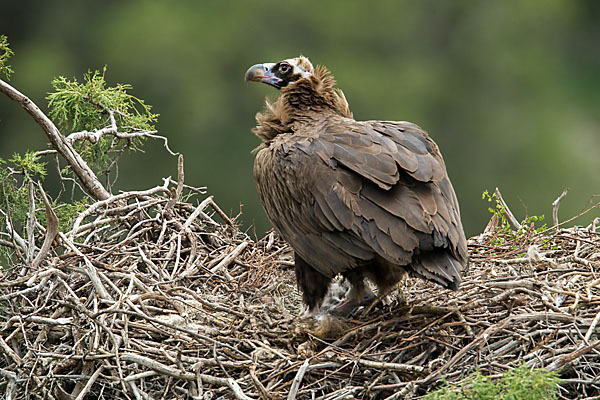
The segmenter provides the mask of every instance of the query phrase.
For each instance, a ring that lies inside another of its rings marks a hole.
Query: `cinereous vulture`
[[[294,249],[297,284],[303,295],[305,310],[310,315],[317,313],[333,278],[340,273],[352,286],[347,301],[359,303],[368,291],[365,278],[376,284],[380,294],[387,293],[408,273],[454,290],[458,288],[468,263],[467,247],[457,200],[438,147],[425,131],[413,123],[384,121],[355,121],[342,91],[334,88],[335,80],[324,66],[313,67],[308,59],[302,56],[273,63],[256,64],[248,69],[245,76],[246,81],[263,82],[280,90],[280,95],[275,102],[267,101],[265,110],[256,115],[258,126],[252,130],[263,142],[257,150],[253,173],[259,196],[269,219],[277,231]]]

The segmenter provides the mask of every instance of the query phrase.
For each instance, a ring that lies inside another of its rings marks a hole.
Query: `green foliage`
[[[497,197],[495,193],[491,194],[486,190],[482,194],[482,199],[486,200],[490,203],[494,202],[496,204],[492,207],[487,207],[490,213],[497,216],[499,223],[499,229],[501,234],[495,236],[491,243],[493,245],[499,245],[507,241],[518,239],[522,238],[532,233],[541,232],[547,228],[545,224],[538,228],[535,227],[535,223],[544,220],[544,215],[536,216],[527,216],[521,223],[521,228],[516,231],[512,229],[511,225],[507,217],[507,213],[504,207]]]
[[[23,156],[19,154],[14,154],[8,162],[0,158],[0,209],[9,211],[11,218],[16,226],[24,226],[27,217],[28,207],[28,192],[26,183],[30,180],[38,179],[43,180],[47,173],[45,167],[45,163],[39,161],[39,156],[34,152],[26,152]],[[4,230],[5,225],[1,222],[0,227],[0,231]]]
[[[10,48],[6,35],[0,35],[0,74],[4,74],[7,80],[10,80],[10,75],[14,72],[11,68],[11,66],[6,63],[14,53]]]
[[[53,208],[59,220],[59,228],[61,232],[66,232],[70,229],[73,222],[78,215],[84,211],[91,202],[88,197],[84,197],[83,199],[74,201],[70,203],[60,203],[57,207]],[[36,216],[38,220],[45,228],[46,224],[46,215],[45,211],[41,211]]]
[[[102,71],[88,71],[83,78],[83,83],[61,77],[54,79],[52,85],[55,91],[48,95],[50,115],[62,129],[88,133],[103,130],[104,134],[99,137],[82,135],[74,137],[73,147],[94,171],[108,175],[125,149],[135,149],[142,144],[144,138],[135,136],[136,133],[152,133],[158,115],[151,112],[151,107],[127,92],[132,85],[118,84],[114,87],[107,86],[105,79],[106,66]],[[30,182],[36,183],[44,180],[47,174],[46,163],[41,161],[39,153],[29,151],[22,154],[16,153],[7,161],[0,158],[0,215],[10,221],[11,228],[22,237],[27,237],[25,230],[32,200],[35,208],[35,214],[39,224],[46,225],[46,213],[38,186],[34,185],[33,200],[28,188]],[[91,200],[85,193],[82,200],[76,200],[72,197],[69,202],[64,199],[64,176],[61,176],[62,190],[53,202],[52,206],[59,220],[61,232],[68,231],[74,219],[84,210]],[[13,71],[4,63],[12,54],[6,41],[6,37],[0,36],[0,71],[7,75]],[[0,246],[0,262],[14,262],[15,251],[7,246]],[[0,222],[0,237],[11,238],[11,232],[7,232],[7,225]],[[61,169],[61,175],[68,175],[70,170],[68,165]],[[120,133],[130,134],[123,137],[119,137]]]
[[[443,387],[425,396],[424,400],[542,400],[557,399],[557,390],[560,379],[555,372],[548,372],[542,369],[531,370],[524,363],[523,365],[504,374],[501,379],[495,381],[489,377],[484,376],[478,371],[473,373],[456,386],[445,383]]]
[[[11,168],[5,160],[0,159],[0,187],[0,208],[4,210],[8,209],[13,220],[18,221],[25,221],[28,206],[26,186],[21,184],[17,178],[17,175],[11,171]],[[5,227],[4,220],[0,225],[0,231],[4,231]]]
[[[28,181],[42,181],[47,174],[46,163],[39,161],[40,157],[34,152],[27,152],[23,155],[15,154],[7,161],[0,158],[0,208],[10,219],[12,226],[22,237],[26,237],[25,228],[29,210],[29,200]],[[56,201],[53,208],[59,220],[59,227],[62,232],[68,231],[74,219],[90,204],[90,200],[87,196],[82,199],[69,202],[62,202]],[[42,226],[46,227],[46,213],[36,185],[34,193],[36,208],[36,218]],[[11,260],[12,249],[0,245],[0,262]],[[3,217],[0,223],[0,233],[7,232]]]
[[[21,154],[14,153],[12,157],[9,161],[14,164],[17,169],[25,175],[26,179],[32,179],[33,176],[38,175],[43,178],[48,174],[45,168],[46,163],[40,161],[40,156],[35,152],[27,151],[24,156],[19,155]]]
[[[79,83],[77,79],[69,80],[62,76],[54,79],[52,85],[55,91],[47,96],[50,110],[49,115],[58,124],[62,131],[94,131],[111,126],[111,113],[113,114],[117,128],[129,132],[154,130],[158,115],[151,112],[151,107],[142,100],[128,93],[132,86],[128,84],[118,84],[113,87],[108,87],[105,80],[106,67],[101,71],[88,71],[83,78],[83,83]],[[89,164],[91,168],[106,174],[113,164],[114,159],[126,149],[135,149],[142,144],[143,138],[116,140],[114,135],[103,135],[97,143],[84,140],[75,143],[75,148]]]
[[[108,110],[114,110],[117,126],[140,130],[153,130],[158,115],[150,112],[151,106],[147,105],[141,100],[126,92],[133,87],[128,84],[118,84],[114,87],[107,87],[105,79],[106,65],[102,71],[88,71],[83,78],[84,83],[79,83],[76,78],[71,81],[62,76],[54,79],[52,85],[55,91],[47,96],[50,109],[50,117],[58,122],[59,126],[64,129],[70,129],[74,131],[93,130],[110,125]]]

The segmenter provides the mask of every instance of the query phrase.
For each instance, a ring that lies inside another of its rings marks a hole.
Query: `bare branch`
[[[73,237],[78,230],[79,226],[84,219],[88,216],[92,214],[97,210],[112,203],[128,199],[134,197],[139,197],[150,196],[157,193],[163,192],[167,193],[169,192],[167,188],[163,186],[158,186],[149,190],[141,191],[133,191],[127,192],[112,196],[104,200],[96,202],[78,216],[73,225],[73,227],[69,234],[71,238]]]
[[[41,111],[37,105],[26,96],[4,81],[0,79],[0,91],[19,104],[25,109],[42,128],[46,134],[52,145],[67,161],[86,190],[94,199],[101,200],[109,198],[110,194],[104,187],[98,179],[96,175],[79,154],[73,148],[71,144],[60,132],[51,120]]]
[[[91,132],[86,130],[72,133],[68,135],[66,139],[72,144],[81,140],[87,140],[93,143],[97,143],[103,135],[112,135],[119,139],[149,138],[163,140],[165,149],[172,155],[176,156],[180,154],[171,150],[168,144],[168,138],[156,134],[159,132],[155,130],[135,130],[131,132],[119,132],[116,125],[112,126],[113,125]]]
[[[558,217],[558,210],[560,203],[562,200],[567,194],[569,190],[569,188],[568,187],[563,190],[563,191],[561,195],[552,203],[553,209],[553,223],[557,230],[559,229],[558,224],[559,224]]]
[[[511,212],[507,204],[504,200],[498,188],[496,188],[495,191],[496,197],[499,202],[502,206],[508,219],[511,224],[516,229],[514,230],[519,230],[521,229],[521,225]]]
[[[178,160],[178,176],[177,185],[175,193],[171,193],[171,198],[167,204],[166,209],[168,212],[172,212],[173,208],[181,196],[183,191],[184,177],[184,160],[182,155],[179,155]]]
[[[309,359],[306,359],[299,369],[296,375],[293,380],[290,390],[287,397],[288,400],[293,400],[295,399],[301,383],[307,369],[309,365]]]
[[[183,228],[186,230],[188,229],[198,216],[202,215],[205,220],[208,219],[214,226],[218,224],[209,216],[202,211],[213,201],[213,196],[209,196],[200,203],[183,224]]]
[[[16,232],[13,226],[7,213],[0,209],[0,213],[5,216],[6,230],[10,233],[11,237],[15,244],[14,248],[20,250],[24,253],[28,252],[27,251],[27,244],[23,238]]]
[[[102,364],[94,373],[89,379],[88,381],[82,390],[75,399],[76,400],[83,400],[87,394],[88,394],[91,389],[92,386],[102,371],[104,367]]]
[[[214,267],[209,270],[213,273],[216,273],[224,267],[228,265],[236,259],[244,250],[250,243],[247,241],[243,241],[229,254],[220,262]]]
[[[35,152],[35,156],[40,156],[44,155],[57,154],[57,151],[52,149],[46,149],[48,150],[43,150]]]
[[[40,251],[35,258],[32,263],[32,267],[36,268],[46,256],[50,250],[53,241],[58,234],[59,230],[59,222],[58,218],[53,210],[45,192],[42,186],[38,183],[39,188],[45,205],[46,211],[47,227],[45,236],[44,241],[42,247]]]
[[[124,361],[133,362],[164,374],[177,378],[192,381],[196,381],[196,374],[183,372],[175,368],[168,366],[146,357],[130,353],[124,353],[121,358]],[[210,384],[229,387],[237,399],[246,400],[251,400],[253,399],[244,394],[238,383],[232,378],[224,378],[203,374],[198,374],[199,377],[205,382]]]
[[[87,274],[99,297],[102,299],[112,300],[112,298],[100,280],[98,273],[96,269],[91,262],[88,257],[83,254],[65,235],[60,232],[59,231],[59,235],[63,242],[76,254],[83,259],[86,266],[86,270]]]
[[[29,209],[27,217],[27,232],[28,246],[26,254],[26,258],[27,264],[31,264],[33,260],[35,251],[35,226],[37,221],[35,214],[35,198],[34,185],[33,181],[29,180],[28,185]]]

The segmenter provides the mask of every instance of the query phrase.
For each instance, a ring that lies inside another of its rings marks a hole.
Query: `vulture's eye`
[[[286,63],[281,63],[279,67],[279,69],[280,73],[285,74],[287,74],[291,69],[291,68],[290,64]]]

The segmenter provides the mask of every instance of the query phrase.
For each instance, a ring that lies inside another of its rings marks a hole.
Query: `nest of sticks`
[[[280,399],[417,398],[440,382],[441,378],[457,383],[476,368],[488,375],[498,375],[521,364],[561,371],[560,398],[600,395],[600,338],[598,334],[600,311],[600,238],[598,217],[589,227],[554,228],[492,245],[504,233],[491,224],[483,235],[470,239],[471,265],[459,291],[441,290],[438,286],[415,279],[408,279],[390,301],[379,304],[365,316],[360,311],[346,319],[326,318],[318,323],[300,319],[301,297],[296,289],[291,249],[272,234],[254,241],[220,210],[211,197],[195,201],[185,193],[198,194],[191,188],[168,181],[164,185],[144,192],[127,192],[94,204],[77,218],[70,232],[58,233],[49,208],[46,229],[36,223],[35,237],[47,239],[27,254],[31,263],[15,264],[1,271],[0,387],[6,399],[247,399]],[[14,243],[14,251],[27,251],[26,243]]]

